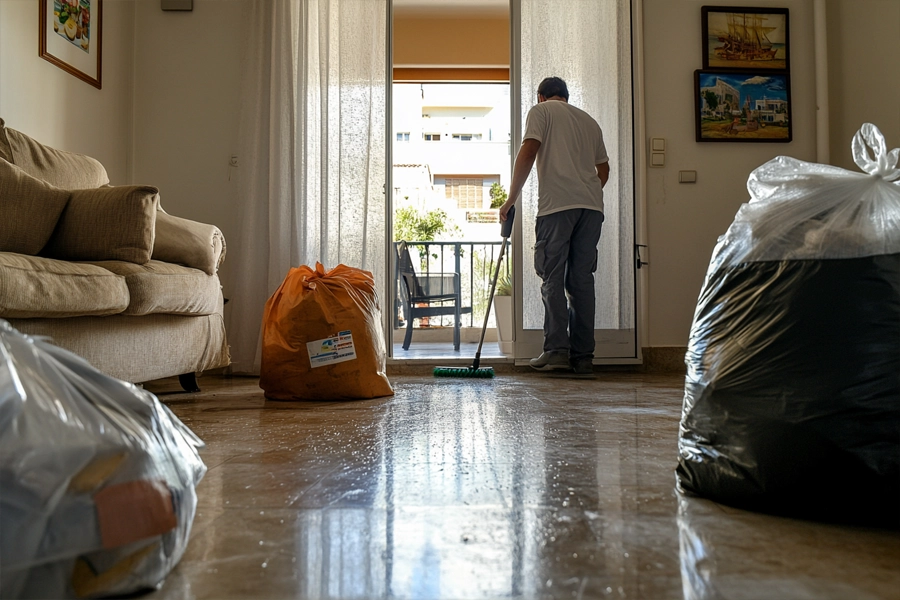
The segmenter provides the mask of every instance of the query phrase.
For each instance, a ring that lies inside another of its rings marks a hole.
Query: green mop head
[[[452,377],[475,378],[494,378],[494,371],[492,367],[479,368],[467,367],[436,367],[432,374],[437,377]]]

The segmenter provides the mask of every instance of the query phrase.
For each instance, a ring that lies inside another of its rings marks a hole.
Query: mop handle
[[[503,241],[499,255],[490,291],[489,301],[486,310],[480,340],[473,365],[473,369],[477,369],[480,362],[480,356],[482,348],[489,316],[502,262],[507,245],[509,236],[511,235],[513,222],[515,215],[515,206],[511,206],[508,213],[507,220],[501,224],[501,234]]]

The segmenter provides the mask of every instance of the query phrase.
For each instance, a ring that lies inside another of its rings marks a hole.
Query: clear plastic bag
[[[853,139],[854,158],[864,174],[779,156],[752,173],[748,185],[752,200],[743,206],[715,249],[696,308],[686,357],[687,371],[679,444],[678,483],[680,490],[741,507],[810,518],[900,526],[900,168],[900,150],[887,151],[883,135],[869,123]]]
[[[865,124],[855,136],[852,145],[855,162],[865,172],[857,173],[836,167],[801,161],[790,157],[780,156],[756,169],[749,178],[748,187],[751,200],[740,208],[732,225],[720,240],[713,257],[713,265],[732,266],[746,262],[838,259],[895,254],[900,252],[900,148],[887,152],[885,138],[874,125]]]
[[[186,547],[197,504],[195,488],[207,469],[197,453],[203,443],[149,392],[102,374],[82,359],[43,340],[18,333],[9,323],[0,319],[0,532],[0,598],[53,598],[118,596],[157,587],[180,559]]]

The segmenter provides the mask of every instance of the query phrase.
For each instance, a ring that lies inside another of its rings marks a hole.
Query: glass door
[[[605,221],[599,247],[598,267],[595,276],[596,311],[595,324],[595,363],[638,362],[636,304],[634,167],[631,0],[511,0],[512,43],[511,64],[513,127],[513,150],[520,148],[526,113],[537,101],[537,86],[544,77],[557,76],[566,80],[570,94],[569,102],[592,115],[600,123],[610,158],[611,176],[604,190]],[[540,281],[533,268],[534,231],[537,208],[537,176],[533,170],[517,204],[518,214],[514,232],[514,250],[516,317],[515,357],[518,363],[539,355],[542,350],[544,313],[540,292]]]

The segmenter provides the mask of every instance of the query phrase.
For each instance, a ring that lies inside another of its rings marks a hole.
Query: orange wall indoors
[[[509,19],[503,17],[471,18],[448,16],[436,16],[432,17],[395,15],[393,45],[395,80],[404,79],[508,79],[509,53]]]

